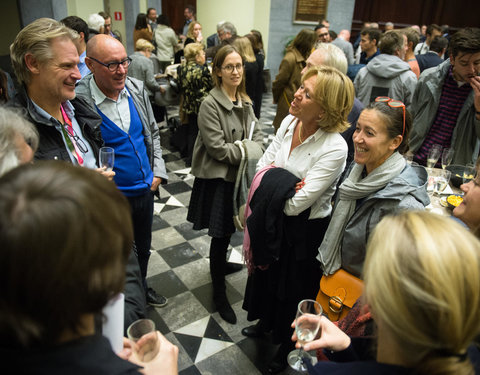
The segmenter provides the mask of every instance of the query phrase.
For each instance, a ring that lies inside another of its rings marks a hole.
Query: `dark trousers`
[[[197,137],[198,131],[198,121],[197,123],[198,115],[195,113],[191,114],[188,114],[188,118],[187,141],[187,162],[191,163],[192,162],[192,158],[194,146]]]
[[[145,291],[147,288],[146,277],[151,245],[152,233],[153,209],[153,192],[149,191],[139,196],[131,196],[127,197],[131,207],[132,218],[134,234],[134,251],[137,257],[141,273],[142,281]]]

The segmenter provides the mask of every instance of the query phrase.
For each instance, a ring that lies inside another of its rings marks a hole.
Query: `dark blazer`
[[[425,54],[417,55],[415,56],[419,66],[420,70],[420,72],[422,72],[426,69],[437,66],[437,65],[441,64],[444,60],[440,58],[436,52],[430,51]]]

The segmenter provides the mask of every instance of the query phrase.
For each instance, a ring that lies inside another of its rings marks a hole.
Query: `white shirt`
[[[294,130],[299,120],[289,114],[282,122],[273,141],[257,164],[257,171],[265,166],[273,163],[275,166],[284,168],[301,179],[305,178],[305,185],[291,198],[285,202],[284,213],[289,216],[296,216],[309,207],[311,207],[309,219],[323,218],[329,215],[332,209],[331,199],[335,191],[336,184],[345,166],[348,148],[346,142],[339,133],[327,133],[320,129],[306,139],[290,153]]]
[[[429,46],[425,43],[427,42],[422,42],[424,43],[418,43],[414,50],[414,54],[417,55],[426,54],[428,51],[429,53]]]
[[[92,97],[96,105],[103,113],[106,116],[121,129],[127,133],[129,132],[130,122],[130,113],[128,100],[129,94],[125,87],[120,93],[116,101],[110,98],[106,97],[96,84],[95,79],[90,79],[90,88]]]

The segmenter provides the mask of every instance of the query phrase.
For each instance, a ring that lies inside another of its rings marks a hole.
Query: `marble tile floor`
[[[206,230],[194,231],[191,224],[186,221],[187,208],[194,179],[178,152],[173,149],[169,142],[170,131],[163,127],[161,134],[163,151],[169,177],[169,183],[160,187],[160,199],[156,199],[154,205],[155,214],[152,230],[152,250],[148,272],[148,284],[168,298],[168,304],[162,308],[148,307],[148,317],[154,320],[158,329],[173,343],[179,347],[179,371],[181,375],[260,374],[266,373],[267,366],[275,353],[276,347],[271,345],[268,336],[260,339],[245,338],[241,333],[242,328],[253,323],[246,321],[246,312],[241,308],[247,276],[247,268],[226,277],[227,295],[237,315],[237,324],[232,325],[223,321],[215,310],[212,299],[212,291],[208,257],[210,241]],[[266,94],[263,101],[261,119],[265,133],[265,144],[269,143],[273,137],[273,129],[271,125],[276,109],[272,102],[271,94]],[[232,237],[229,253],[229,261],[242,263],[241,249],[243,238],[243,232],[237,232]],[[168,107],[170,117],[178,113],[178,107]],[[295,374],[293,370],[287,368],[282,374]]]

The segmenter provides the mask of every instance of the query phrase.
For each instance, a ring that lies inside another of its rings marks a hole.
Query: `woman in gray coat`
[[[408,140],[412,124],[411,116],[402,103],[386,97],[379,97],[360,114],[353,137],[354,147],[354,161],[346,175],[347,177],[340,185],[331,221],[319,250],[318,259],[321,263],[325,275],[333,274],[337,269],[342,268],[358,277],[361,275],[366,252],[366,246],[369,235],[383,216],[404,209],[422,209],[430,203],[426,190],[427,174],[424,167],[408,165],[402,155],[408,151]]]
[[[251,126],[255,126],[252,139],[262,147],[263,137],[254,114],[251,101],[245,92],[244,60],[233,46],[227,45],[218,50],[213,63],[213,78],[215,86],[202,103],[198,115],[198,126],[199,132],[194,146],[192,162],[192,173],[195,177],[188,213],[187,220],[193,223],[193,229],[198,230],[208,228],[208,234],[212,237],[210,249],[210,269],[213,287],[213,297],[216,308],[223,319],[232,324],[236,323],[236,316],[228,301],[225,291],[225,274],[228,269],[226,259],[227,250],[231,236],[235,231],[233,220],[233,200],[234,182],[242,156],[240,148],[234,142],[249,137]]]

